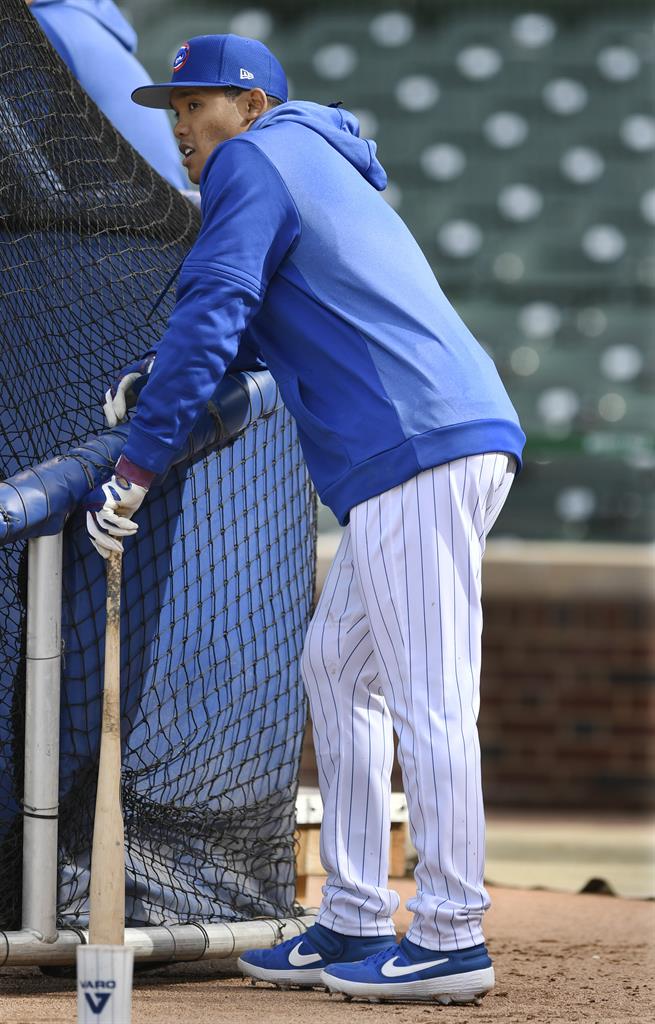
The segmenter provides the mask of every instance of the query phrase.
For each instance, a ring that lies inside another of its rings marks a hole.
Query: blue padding
[[[36,467],[21,471],[0,484],[0,546],[23,538],[57,534],[88,491],[108,478],[128,436],[129,423],[89,439],[83,444]],[[277,387],[269,371],[238,372],[223,379],[206,410],[197,421],[185,447],[173,460],[173,464],[185,461],[204,449],[227,444],[257,419],[270,415],[280,405]]]

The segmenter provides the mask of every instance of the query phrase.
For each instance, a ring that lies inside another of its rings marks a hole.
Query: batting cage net
[[[219,443],[180,462],[151,491],[141,513],[139,540],[125,546],[122,625],[123,806],[126,824],[127,924],[248,919],[289,914],[294,900],[294,804],[305,711],[297,665],[312,598],[315,538],[315,503],[290,417],[276,405],[235,438],[223,429]],[[170,289],[152,315],[153,303],[194,241],[199,214],[136,154],[86,96],[45,39],[23,0],[6,0],[0,15],[0,255],[4,300],[0,313],[0,477],[5,478],[72,448],[104,427],[98,399],[117,369],[157,343],[175,297]],[[105,594],[104,564],[89,545],[80,513],[75,513],[65,526],[58,923],[83,926],[88,918],[88,879],[100,726]],[[0,900],[0,929],[19,927],[20,904],[25,668],[26,544],[20,541],[0,547]],[[51,464],[43,501],[54,506],[67,483],[71,458]],[[91,484],[105,467],[95,444],[71,456]],[[17,482],[17,502],[29,499],[31,484]]]

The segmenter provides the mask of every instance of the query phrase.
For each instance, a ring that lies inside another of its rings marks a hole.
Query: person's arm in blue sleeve
[[[300,219],[294,203],[276,168],[256,146],[244,139],[233,139],[219,147],[208,160],[201,183],[203,223],[200,234],[182,268],[174,311],[160,345],[150,378],[142,392],[123,455],[133,463],[156,474],[165,471],[177,450],[183,447],[193,425],[237,355],[241,335],[260,306],[271,278],[300,235]]]
[[[240,341],[238,350],[234,359],[226,369],[227,374],[245,370],[261,370],[266,369],[266,364],[259,349],[246,330]]]
[[[38,8],[32,7],[31,12],[39,24],[41,28],[51,44],[74,75],[77,77],[77,71],[72,54],[61,35],[48,17],[49,13],[46,8],[45,12]]]

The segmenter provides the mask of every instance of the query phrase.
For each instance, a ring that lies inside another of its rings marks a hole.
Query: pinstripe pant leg
[[[390,830],[390,779],[393,760],[393,744],[390,714],[380,690],[379,676],[366,616],[354,574],[349,526],[347,527],[323,588],[322,594],[308,631],[302,656],[302,672],[310,704],[320,787],[324,808],[321,836],[321,859],[327,874],[318,921],[326,927],[351,935],[393,935],[391,916],[400,903],[397,894],[387,889]]]
[[[398,737],[399,754],[410,815],[410,830],[418,853],[416,897],[407,904],[415,915],[408,935],[411,940],[430,949],[463,949],[482,941],[481,920],[489,902],[484,886],[484,823],[477,728],[482,624],[480,581],[481,560],[488,526],[499,512],[512,480],[506,455],[473,456],[426,471],[403,484],[354,508],[350,514],[355,571],[372,635],[383,690]]]

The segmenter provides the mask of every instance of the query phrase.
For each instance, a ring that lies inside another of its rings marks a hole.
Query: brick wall
[[[655,566],[652,549],[637,546],[507,543],[489,544],[484,571],[484,601],[483,670],[480,727],[485,798],[488,807],[574,808],[615,811],[655,809]],[[311,733],[307,733],[300,778],[303,785],[317,785]],[[323,573],[330,553],[325,542],[319,553]],[[394,789],[403,788],[397,764],[394,770]]]
[[[623,599],[581,600],[574,598],[557,600],[491,598],[486,603],[485,616],[483,690],[479,725],[483,757],[485,794],[488,804],[551,807],[587,807],[616,810],[655,807],[655,661],[653,641],[655,634],[655,608]]]

